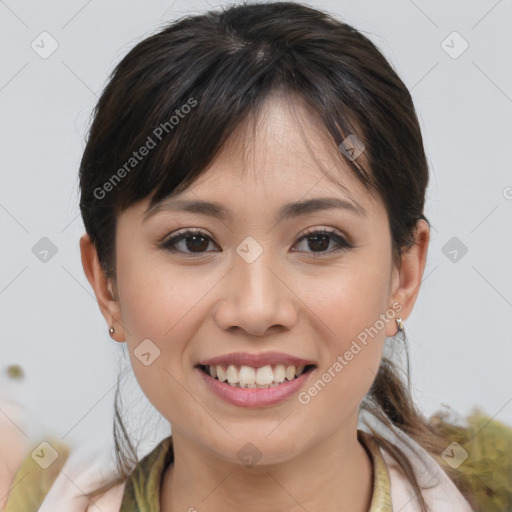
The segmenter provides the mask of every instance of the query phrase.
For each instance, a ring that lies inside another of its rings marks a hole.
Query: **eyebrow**
[[[279,221],[289,219],[323,210],[340,209],[344,209],[361,216],[366,215],[366,210],[358,204],[347,199],[332,197],[320,197],[283,205],[278,212],[277,217]],[[163,210],[178,211],[184,211],[209,216],[223,220],[227,218],[231,219],[232,215],[229,211],[219,203],[196,200],[174,200],[165,202],[158,203],[147,209],[143,216],[143,222],[158,212]]]

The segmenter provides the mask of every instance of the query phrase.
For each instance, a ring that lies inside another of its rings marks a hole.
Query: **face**
[[[119,318],[137,380],[150,401],[171,424],[174,432],[222,459],[240,463],[240,448],[251,441],[268,463],[288,460],[357,423],[359,405],[374,380],[380,363],[385,336],[396,333],[395,317],[403,316],[393,303],[398,280],[393,263],[388,219],[383,203],[368,194],[344,165],[318,123],[298,102],[294,113],[281,97],[274,97],[266,103],[256,130],[246,145],[240,136],[232,138],[208,170],[190,187],[146,214],[149,198],[130,207],[119,216],[116,237],[116,289],[119,301]],[[257,369],[270,363],[273,374],[279,374],[275,363],[300,358],[307,370],[300,377],[265,389],[239,389],[217,381],[213,384],[197,364],[220,356],[245,354],[262,355],[278,351],[278,358],[243,365]],[[183,211],[176,205],[178,200],[215,202],[226,211],[223,219],[206,212]],[[289,209],[288,215],[280,216],[284,205],[321,198],[339,200],[338,207]],[[186,230],[197,232],[178,238]]]

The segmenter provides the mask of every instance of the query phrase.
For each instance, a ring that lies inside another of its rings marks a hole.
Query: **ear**
[[[400,318],[404,321],[410,315],[419,292],[425,267],[430,237],[430,230],[428,224],[425,220],[421,219],[416,223],[415,234],[415,243],[406,251],[402,255],[399,268],[394,265],[391,288],[391,300],[390,304],[397,303],[401,304],[402,308],[396,315],[396,318]],[[397,332],[397,323],[395,321],[386,323],[386,336],[394,336]]]
[[[86,276],[90,284],[93,289],[100,308],[101,312],[105,319],[109,328],[112,327],[116,330],[111,336],[115,341],[122,342],[126,340],[125,335],[125,331],[120,321],[121,317],[120,305],[116,295],[115,286],[115,282],[107,277],[103,269],[100,264],[96,249],[88,234],[84,234],[80,239],[80,248],[82,265]]]

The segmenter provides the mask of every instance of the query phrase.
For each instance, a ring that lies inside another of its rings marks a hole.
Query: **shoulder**
[[[123,495],[125,482],[117,484],[107,491],[92,499],[88,497],[89,494],[107,484],[115,479],[115,472],[109,467],[110,461],[106,456],[105,450],[94,448],[84,445],[72,449],[68,458],[55,479],[53,484],[44,497],[38,512],[96,512],[100,510],[104,512],[119,512]]]
[[[406,453],[418,476],[425,500],[433,510],[469,511],[476,510],[512,510],[512,427],[493,418],[478,408],[464,417],[451,410],[437,413],[430,418],[430,422],[436,431],[448,441],[440,456],[429,454],[410,437],[404,434],[399,436],[389,434],[388,440],[399,446]],[[389,453],[384,449],[380,448],[386,463],[390,478],[393,509],[411,512],[419,510],[414,495],[413,489],[407,476]],[[400,437],[407,438],[408,443],[414,447],[414,452],[404,446]]]
[[[4,508],[9,494],[10,488],[17,470],[21,464],[30,446],[29,440],[18,426],[20,416],[22,412],[21,408],[15,403],[4,398],[0,397],[0,430],[0,509]]]
[[[35,439],[41,436],[41,426],[21,404],[0,394],[0,510],[3,510],[18,482],[17,474],[28,456],[35,445]]]
[[[87,507],[86,512],[97,512],[99,509],[103,512],[120,512],[126,482],[122,483],[117,485],[107,491]]]
[[[422,492],[423,497],[432,510],[449,510],[452,512],[473,512],[473,510],[468,502],[455,485],[439,466],[435,469],[435,462],[432,458],[432,462],[427,473],[423,473]],[[391,490],[391,499],[394,510],[399,510],[403,512],[419,512],[420,510],[418,502],[415,498],[415,492],[409,480],[402,470],[388,452],[381,449],[389,473]],[[421,464],[411,461],[415,467],[419,468]]]
[[[25,407],[0,395],[0,511],[9,512],[18,512],[25,510],[44,512],[108,512],[119,512],[125,483],[119,483],[92,501],[83,493],[89,493],[114,479],[115,473],[108,460],[104,449],[87,445],[78,447],[70,445],[47,433]]]
[[[391,428],[378,422],[376,418],[372,418],[375,422],[372,427],[390,446],[400,450],[412,469],[420,487],[422,498],[432,511],[445,510],[452,512],[473,512],[469,502],[435,459],[409,435],[397,428]],[[403,512],[420,512],[420,502],[411,481],[410,476],[395,459],[384,443],[377,443],[389,476],[389,487],[392,506],[392,510],[399,510]]]

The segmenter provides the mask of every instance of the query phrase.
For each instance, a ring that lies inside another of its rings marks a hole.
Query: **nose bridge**
[[[236,249],[237,254],[235,258],[235,279],[237,302],[246,306],[262,311],[266,309],[270,310],[276,305],[277,295],[283,292],[279,288],[275,275],[276,270],[271,271],[276,265],[271,251],[268,246],[264,247],[252,237],[248,237]]]
[[[237,248],[233,260],[233,270],[230,274],[228,288],[224,294],[223,306],[218,312],[218,319],[224,328],[239,327],[252,334],[262,335],[268,328],[279,325],[289,328],[295,317],[295,312],[290,291],[284,283],[285,279],[278,278],[280,271],[272,250],[248,236]]]

